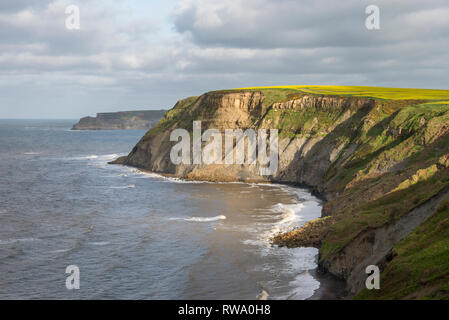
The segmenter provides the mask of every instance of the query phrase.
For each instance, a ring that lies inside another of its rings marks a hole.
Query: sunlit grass
[[[447,100],[449,97],[449,90],[423,89],[397,88],[380,87],[358,86],[316,86],[294,85],[289,86],[256,87],[239,88],[233,90],[255,90],[278,89],[284,89],[297,90],[305,93],[329,95],[342,95],[366,97],[370,97],[389,100],[401,100],[405,99],[422,100]],[[445,101],[444,103],[449,103],[449,101]]]

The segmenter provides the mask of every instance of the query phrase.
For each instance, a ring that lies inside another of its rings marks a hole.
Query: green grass
[[[447,168],[435,173],[427,179],[414,184],[405,189],[401,189],[387,194],[376,200],[367,202],[356,208],[348,209],[336,216],[336,222],[329,227],[328,235],[325,238],[323,247],[321,249],[321,259],[325,259],[339,251],[352,240],[361,232],[368,229],[377,228],[400,218],[412,210],[437,194],[446,187],[449,187],[449,169]]]
[[[368,130],[360,130],[351,142],[360,145],[352,155],[336,167],[331,166],[325,178],[328,182],[330,189],[340,192],[341,196],[329,201],[330,206],[333,202],[340,203],[346,203],[346,207],[337,213],[338,218],[330,228],[321,248],[321,258],[325,259],[338,252],[361,232],[370,228],[376,228],[399,218],[420,204],[426,201],[449,185],[449,170],[440,168],[436,165],[441,157],[448,153],[449,135],[438,136],[449,122],[449,106],[445,104],[433,104],[428,107],[422,104],[414,106],[408,106],[383,119]],[[390,189],[382,190],[383,196],[370,202],[366,196],[366,192],[370,193],[376,185],[390,185]],[[393,173],[382,173],[379,168],[387,168],[400,163],[404,164],[403,169]],[[355,183],[348,188],[349,183]]]
[[[365,289],[354,298],[359,299],[402,299],[406,298],[431,299],[449,299],[449,201],[446,200],[430,218],[395,246],[393,250],[394,256],[393,260],[388,264],[386,269],[381,273],[380,284],[380,290],[369,290]]]
[[[192,126],[192,122],[188,118],[184,117],[185,113],[188,112],[189,108],[195,103],[198,97],[194,96],[179,101],[175,106],[175,107],[166,112],[165,116],[151,129],[146,133],[142,139],[145,140],[151,139],[160,133],[166,130],[175,124],[179,124],[179,127],[183,127],[181,124],[184,124],[184,127],[186,127]]]
[[[286,137],[294,138],[295,136],[312,137],[316,135],[325,136],[327,131],[338,118],[341,110],[336,109],[332,110],[325,110],[317,108],[310,108],[306,110],[294,110],[270,109],[265,116],[265,121],[270,120],[273,127],[278,128],[279,132],[281,138]]]
[[[406,99],[421,100],[447,100],[444,102],[448,103],[447,99],[449,98],[449,90],[421,89],[397,88],[358,86],[318,86],[296,85],[292,85],[290,86],[256,87],[240,88],[233,90],[268,90],[279,89],[286,90],[284,89],[296,90],[300,92],[322,95],[342,95],[347,96],[370,97],[389,100],[402,100]]]

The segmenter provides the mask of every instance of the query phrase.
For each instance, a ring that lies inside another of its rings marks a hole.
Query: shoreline
[[[318,200],[321,207],[326,201],[326,194],[318,191],[316,188],[303,184],[284,182],[276,182],[268,181],[264,182],[258,181],[237,181],[199,180],[183,178],[171,174],[155,172],[137,167],[122,163],[117,163],[117,160],[123,157],[119,157],[119,158],[107,163],[113,165],[119,165],[140,171],[145,174],[149,174],[157,176],[161,178],[172,179],[179,182],[180,181],[187,183],[201,183],[240,184],[248,184],[267,185],[275,187],[278,186],[285,186],[297,189],[301,189],[307,191]],[[304,300],[339,300],[344,299],[344,291],[346,287],[346,282],[329,273],[320,271],[319,263],[317,263],[317,267],[308,271],[320,284],[319,288],[309,297]],[[274,236],[271,236],[270,243],[273,247],[278,246],[272,242]],[[318,255],[314,258],[318,259]]]
[[[312,296],[305,300],[344,300],[346,295],[345,292],[346,286],[346,282],[329,273],[322,273],[319,269],[318,267],[310,272],[312,276],[320,282],[320,287],[316,290]]]

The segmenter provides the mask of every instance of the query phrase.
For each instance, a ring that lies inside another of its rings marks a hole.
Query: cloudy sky
[[[445,0],[342,0],[75,0],[0,0],[0,118],[76,118],[105,111],[170,108],[178,99],[212,90],[251,86],[317,84],[366,85],[449,89],[449,2]],[[372,3],[380,8],[380,30],[367,30],[365,8]],[[68,30],[65,23],[68,16],[65,12],[68,5],[77,5],[80,9],[80,30]]]

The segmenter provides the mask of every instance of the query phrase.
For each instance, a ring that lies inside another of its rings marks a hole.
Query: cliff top
[[[161,109],[159,110],[145,110],[129,111],[107,112],[101,112],[96,114],[96,117],[111,117],[119,119],[120,118],[127,118],[131,117],[136,116],[144,118],[151,118],[155,116],[159,116],[159,115],[163,116],[167,110]]]
[[[73,126],[72,130],[98,130],[102,129],[107,130],[140,129],[142,130],[149,129],[162,118],[167,110],[142,110],[138,111],[129,111],[111,112],[97,113],[95,118],[90,116],[81,118],[79,122]]]
[[[399,88],[380,87],[360,86],[326,86],[322,85],[318,86],[302,85],[292,85],[288,86],[277,86],[255,87],[237,88],[231,90],[236,91],[251,91],[255,90],[264,91],[275,91],[286,90],[297,91],[301,93],[324,95],[357,96],[355,97],[369,97],[378,99],[393,100],[435,100],[439,101],[444,100],[449,104],[449,90],[427,89]]]

